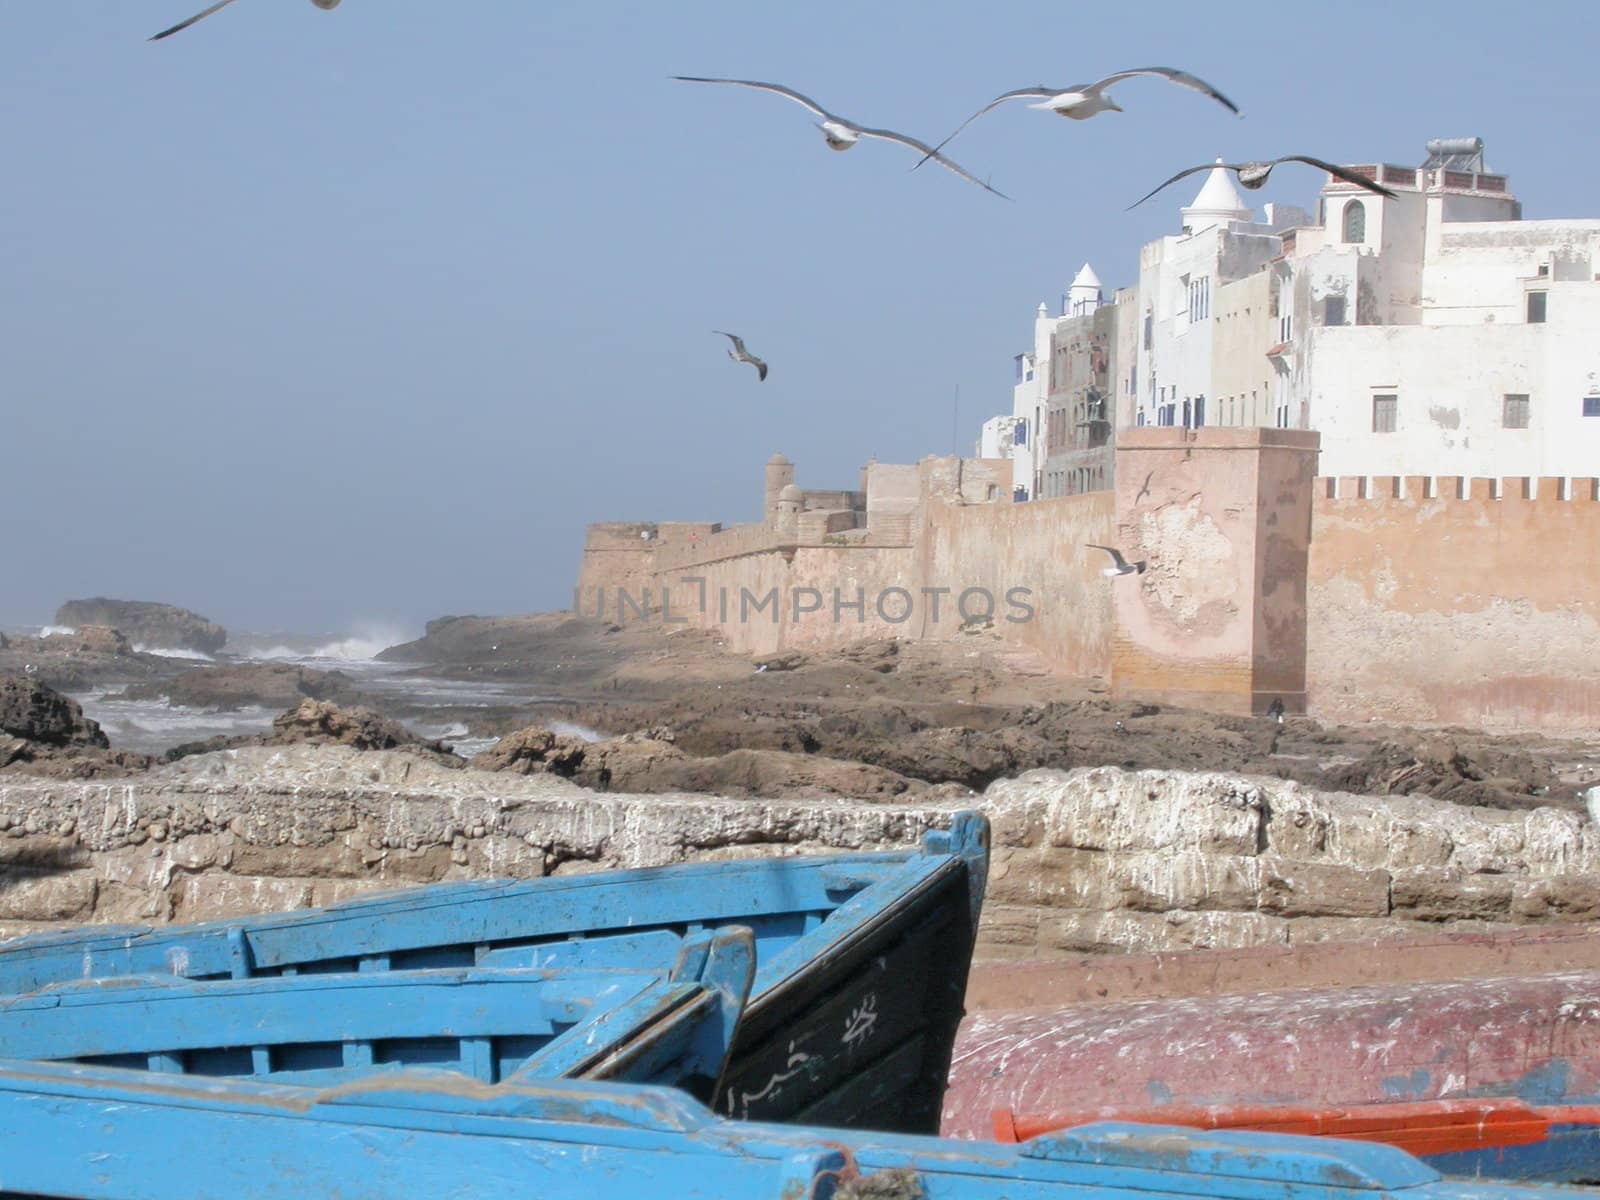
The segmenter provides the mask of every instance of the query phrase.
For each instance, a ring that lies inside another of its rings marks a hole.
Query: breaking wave
[[[604,736],[591,728],[576,723],[560,720],[552,720],[545,723],[552,733],[578,736],[587,742],[594,743],[604,740]]]
[[[230,648],[237,646],[239,655],[255,660],[308,662],[316,660],[350,663],[369,662],[385,649],[413,638],[413,634],[399,627],[367,626],[341,636],[308,637],[284,635],[255,636],[247,635],[230,640]]]
[[[160,647],[147,645],[140,643],[134,643],[132,648],[136,652],[162,657],[207,662],[215,662],[213,656],[191,649]]]

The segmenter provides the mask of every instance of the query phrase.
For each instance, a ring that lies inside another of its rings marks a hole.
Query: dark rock
[[[881,639],[848,645],[839,651],[837,657],[842,660],[860,665],[879,673],[888,673],[895,670],[899,661],[900,643],[894,639]]]
[[[365,699],[349,675],[339,671],[320,671],[289,664],[248,663],[236,665],[203,667],[184,672],[173,679],[136,684],[126,688],[124,695],[132,699],[166,698],[172,703],[205,710],[230,710],[244,707],[293,708],[306,699],[324,700],[348,706],[359,704]]]
[[[537,726],[523,729],[502,737],[497,744],[474,757],[470,764],[475,770],[504,771],[525,775],[549,772],[570,777],[584,758],[589,744],[577,736],[555,733],[543,727]]]
[[[84,747],[108,749],[111,744],[97,722],[83,716],[81,706],[75,701],[32,679],[0,676],[0,731],[27,741],[55,747]]]
[[[659,726],[594,743],[537,726],[505,736],[497,745],[473,758],[473,769],[530,774],[550,773],[562,776],[592,790],[648,793],[689,792],[778,799],[815,796],[886,799],[919,791],[926,785],[881,767],[780,750],[741,748],[722,755],[690,756],[673,744],[673,731]]]
[[[88,625],[110,626],[120,631],[133,642],[163,649],[181,649],[210,654],[219,652],[226,643],[227,633],[224,628],[190,611],[162,603],[94,598],[67,602],[56,611],[55,624],[77,628]]]
[[[168,750],[164,759],[169,762],[197,754],[259,746],[316,745],[345,745],[361,750],[400,750],[416,753],[447,767],[463,767],[467,764],[442,742],[420,738],[399,724],[362,707],[342,708],[329,702],[309,698],[274,719],[272,730],[268,733],[215,738],[181,745]]]
[[[325,701],[306,699],[297,707],[275,718],[268,744],[334,744],[350,746],[362,750],[418,749],[463,763],[442,742],[419,738],[404,727],[364,708],[344,709]]]
[[[757,671],[770,671],[777,672],[794,670],[804,664],[806,660],[804,655],[797,651],[788,651],[765,656],[755,660],[754,664]]]
[[[77,627],[72,635],[61,636],[62,643],[74,653],[101,654],[116,656],[131,655],[133,651],[128,639],[123,633],[114,627],[103,625],[85,625]]]
[[[72,779],[122,775],[147,769],[153,760],[142,754],[110,750],[109,741],[97,722],[83,716],[80,705],[33,679],[0,676],[0,770],[13,770],[29,774]]]

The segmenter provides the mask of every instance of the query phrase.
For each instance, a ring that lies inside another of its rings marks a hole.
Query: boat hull
[[[1387,1146],[1270,1134],[1211,1132],[1106,1122],[1014,1147],[800,1126],[726,1121],[676,1090],[551,1079],[489,1088],[416,1071],[323,1089],[0,1060],[0,1153],[6,1192],[92,1200],[199,1200],[222,1196],[269,1200],[337,1195],[345,1200],[486,1200],[537,1193],[544,1200],[631,1200],[643,1196],[834,1200],[843,1196],[934,1197],[940,1200],[1125,1200],[1136,1195],[1236,1200],[1528,1200],[1551,1194],[1539,1189],[1450,1183],[1414,1158]]]
[[[979,813],[958,813],[947,830],[928,833],[921,847],[905,851],[696,864],[516,882],[446,884],[304,912],[154,929],[93,929],[28,938],[0,947],[0,992],[18,994],[84,980],[166,975],[202,982],[327,974],[451,969],[571,970],[672,963],[687,940],[715,928],[747,927],[755,946],[756,970],[721,1072],[696,1095],[721,1113],[744,1120],[825,1122],[837,1127],[934,1134],[962,1005],[987,869],[988,824]]]

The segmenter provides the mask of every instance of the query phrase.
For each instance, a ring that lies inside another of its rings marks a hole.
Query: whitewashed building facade
[[[1098,279],[1086,263],[1055,317],[1039,305],[1031,350],[1017,357],[1012,416],[1015,479],[1031,499],[1112,485],[1079,433],[1087,419],[1102,415],[1116,425],[1265,425],[1316,429],[1322,434],[1319,470],[1324,475],[1580,476],[1600,474],[1600,219],[1526,221],[1506,177],[1487,169],[1480,138],[1430,141],[1423,167],[1365,164],[1352,169],[1398,193],[1392,200],[1336,179],[1322,187],[1315,214],[1283,204],[1264,204],[1260,218],[1242,198],[1231,173],[1216,167],[1180,214],[1180,231],[1141,248],[1138,283],[1106,306]],[[1108,346],[1104,363],[1093,360],[1094,346]]]

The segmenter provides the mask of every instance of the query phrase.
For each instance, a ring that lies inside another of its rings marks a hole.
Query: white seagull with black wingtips
[[[220,0],[198,13],[148,39],[152,41],[162,39],[181,31],[232,3],[234,0]],[[328,11],[337,7],[341,0],[310,0],[320,9]]]
[[[728,84],[769,91],[793,100],[824,119],[818,125],[830,149],[844,151],[854,147],[861,138],[879,139],[898,143],[909,147],[935,159],[943,166],[963,178],[1004,199],[1011,199],[979,179],[923,142],[896,132],[862,126],[831,113],[809,98],[784,86],[767,82],[705,77],[672,76],[682,81]]]
[[[1154,76],[1191,89],[1213,99],[1237,115],[1242,115],[1236,104],[1210,84],[1187,72],[1168,67],[1147,67],[1120,71],[1095,82],[1058,88],[1042,85],[1014,90],[1000,95],[969,118],[934,149],[939,151],[975,120],[1009,99],[1036,98],[1043,100],[1028,107],[1052,112],[1072,120],[1085,120],[1107,111],[1125,111],[1105,92],[1111,85],[1127,79],[1142,76]],[[917,166],[928,160],[926,156]]]
[[[1264,187],[1271,172],[1275,166],[1285,162],[1300,162],[1323,170],[1335,178],[1354,184],[1376,194],[1389,198],[1396,198],[1396,193],[1348,169],[1306,155],[1288,155],[1274,160],[1249,162],[1236,164],[1225,163],[1219,158],[1213,163],[1192,167],[1176,174],[1128,208],[1137,207],[1170,185],[1190,175],[1219,168],[1235,172],[1241,185],[1248,190],[1258,190]]]

